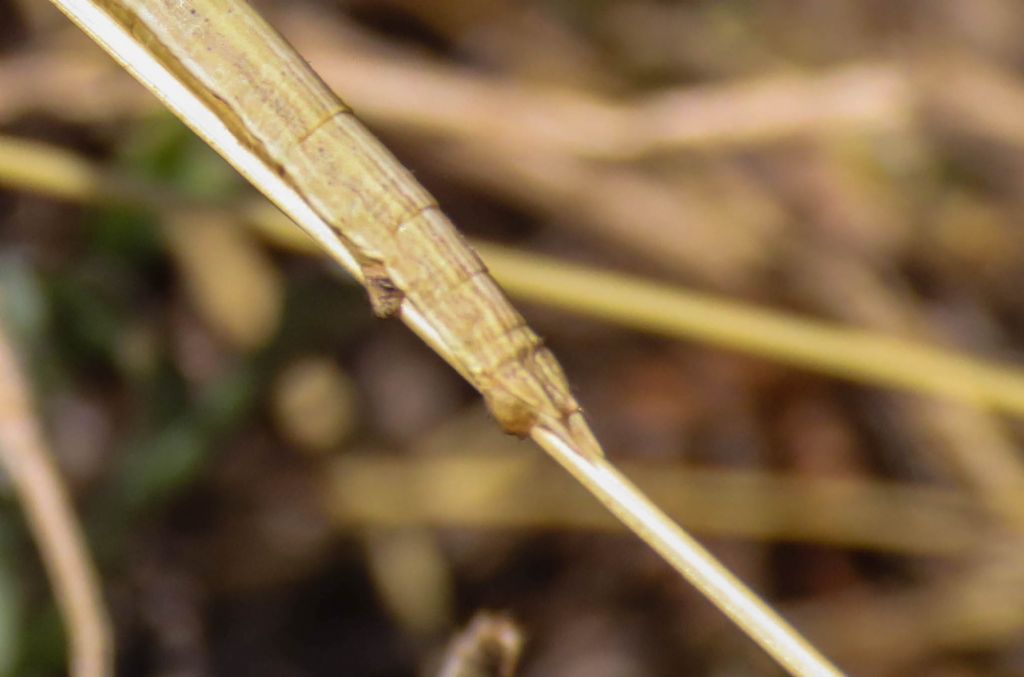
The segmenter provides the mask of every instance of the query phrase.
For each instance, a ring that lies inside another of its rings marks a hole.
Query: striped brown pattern
[[[140,40],[155,57],[202,99],[249,149],[283,178],[331,228],[360,265],[375,313],[383,317],[397,315],[411,305],[438,336],[442,355],[483,394],[492,412],[507,431],[524,437],[539,425],[563,437],[584,454],[601,455],[600,449],[585,423],[558,362],[507,299],[476,254],[436,204],[435,200],[327,87],[294,50],[245,0],[99,0],[97,4]]]

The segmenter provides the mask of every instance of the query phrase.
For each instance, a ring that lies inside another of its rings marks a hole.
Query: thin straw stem
[[[792,674],[821,676],[841,674],[835,666],[815,649],[792,627],[731,573],[711,554],[647,499],[641,491],[603,458],[586,458],[564,443],[562,439],[538,428],[534,430],[532,438],[594,495],[610,511],[640,537],[776,660]]]
[[[52,583],[57,604],[62,614],[70,641],[70,673],[75,677],[104,677],[112,674],[112,635],[97,576],[90,559],[84,537],[78,527],[71,504],[59,476],[59,471],[46,447],[13,351],[0,328],[0,460],[8,472]]]

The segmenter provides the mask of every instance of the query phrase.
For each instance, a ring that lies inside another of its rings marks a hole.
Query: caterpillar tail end
[[[581,411],[576,411],[563,418],[555,419],[542,419],[538,421],[529,435],[539,442],[538,436],[553,438],[583,458],[589,460],[603,459],[605,455],[601,446],[583,415]]]

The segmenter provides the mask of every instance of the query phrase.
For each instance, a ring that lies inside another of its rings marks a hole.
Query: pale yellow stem
[[[70,673],[76,677],[104,677],[113,674],[112,661],[113,640],[96,573],[89,558],[87,546],[75,520],[74,511],[61,482],[58,469],[47,449],[29,399],[27,388],[10,345],[0,329],[0,458],[9,474],[50,577],[58,606],[61,610],[71,644]]]

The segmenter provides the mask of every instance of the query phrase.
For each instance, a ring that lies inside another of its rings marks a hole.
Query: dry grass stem
[[[532,435],[533,439],[631,530],[639,536],[727,616],[740,627],[791,674],[806,676],[839,675],[839,670],[798,632],[731,573],[712,555],[650,501],[645,494],[603,458],[587,459],[556,437],[538,429]]]
[[[11,345],[4,334],[0,332],[0,458],[9,474],[48,572],[70,641],[70,673],[76,677],[107,677],[113,674],[113,639],[97,575],[89,556],[85,540],[76,522],[73,508],[61,481],[58,468],[46,448],[36,416],[29,401],[30,397]]]

